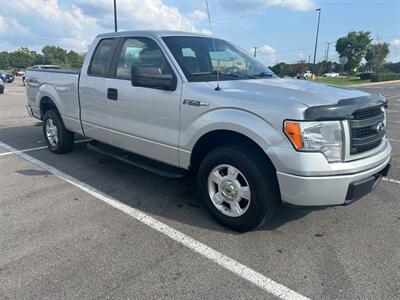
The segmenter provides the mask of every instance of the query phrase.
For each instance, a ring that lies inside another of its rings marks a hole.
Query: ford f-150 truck
[[[306,81],[279,78],[261,63],[251,57],[239,47],[222,39],[190,33],[174,32],[134,31],[103,34],[97,36],[86,56],[81,71],[57,70],[31,70],[27,72],[27,107],[29,114],[43,121],[43,133],[50,152],[63,153],[72,150],[75,133],[92,139],[89,148],[166,176],[177,177],[190,173],[196,174],[200,197],[211,214],[221,224],[238,231],[253,230],[270,219],[281,202],[298,206],[319,206],[347,204],[362,197],[375,188],[388,172],[391,146],[385,136],[385,113],[386,99],[380,94],[373,95],[361,91]]]

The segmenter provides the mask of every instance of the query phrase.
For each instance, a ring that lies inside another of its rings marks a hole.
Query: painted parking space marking
[[[23,153],[40,150],[49,148],[47,147],[49,146],[42,146],[38,147],[30,148],[20,150],[5,152],[4,153],[0,153],[0,157],[3,156],[13,155],[19,153]],[[81,140],[75,141],[75,144],[80,143],[87,142],[91,140],[89,139],[84,139],[86,140]]]
[[[4,148],[8,151],[45,170],[57,177],[71,184],[101,201],[117,209],[156,231],[167,236],[177,242],[217,264],[223,268],[235,274],[245,280],[257,286],[267,292],[281,299],[310,299],[277,282],[254,270],[247,266],[193,238],[181,232],[137,209],[127,205],[87,184],[47,164],[0,141],[0,147]]]
[[[400,140],[388,138],[389,141],[394,142],[400,142]]]
[[[8,94],[16,95],[23,96],[26,94],[24,93],[18,93],[6,91],[3,93]]]
[[[400,180],[398,180],[391,178],[383,177],[382,180],[388,182],[399,184],[400,184]]]

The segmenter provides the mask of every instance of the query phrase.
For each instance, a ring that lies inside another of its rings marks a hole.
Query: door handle
[[[118,90],[113,88],[108,88],[107,93],[107,98],[110,100],[114,100],[114,101],[118,100]]]

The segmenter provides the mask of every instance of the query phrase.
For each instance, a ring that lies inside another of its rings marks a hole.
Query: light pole
[[[256,57],[257,53],[257,48],[259,47],[254,47],[254,57]]]
[[[319,30],[320,22],[321,8],[319,8],[314,11],[318,11],[318,21],[317,28],[316,39],[314,53],[313,64],[315,68],[316,59],[316,56],[318,40]]]
[[[117,11],[116,4],[116,0],[114,0],[114,22],[115,32],[117,32]]]

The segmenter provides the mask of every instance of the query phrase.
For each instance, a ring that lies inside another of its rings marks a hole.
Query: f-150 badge
[[[200,107],[201,106],[209,106],[209,104],[207,103],[202,102],[197,100],[193,100],[185,99],[184,101],[183,99],[183,104]]]

